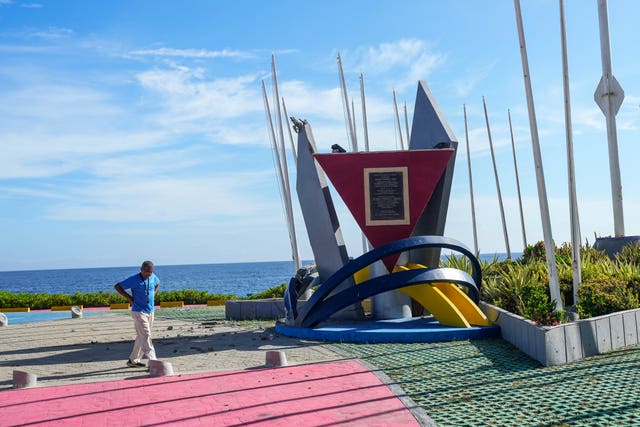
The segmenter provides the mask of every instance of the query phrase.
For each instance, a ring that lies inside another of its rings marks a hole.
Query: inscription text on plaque
[[[408,177],[408,167],[386,167],[382,168],[364,168],[365,206],[366,226],[389,225],[410,225]]]

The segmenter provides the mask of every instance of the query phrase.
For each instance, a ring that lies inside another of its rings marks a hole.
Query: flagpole
[[[607,0],[598,0],[598,7],[601,53],[602,67],[602,77],[594,94],[594,99],[604,114],[606,119],[609,161],[615,237],[623,237],[625,233],[624,226],[622,195],[617,136],[616,115],[624,99],[624,91],[612,73],[607,5]]]
[[[558,273],[555,256],[555,249],[552,234],[548,203],[537,125],[530,78],[530,74],[523,27],[520,4],[519,0],[514,0],[514,4],[521,56],[527,104],[529,115],[529,120],[535,167],[538,195],[544,240],[546,260],[548,270],[550,294],[551,299],[555,301],[557,311],[561,311],[563,307],[559,286]]]
[[[472,173],[471,164],[471,156],[469,144],[469,139],[467,122],[467,118],[466,105],[463,104],[464,117],[465,131],[466,142],[467,156],[468,170],[469,182],[470,194],[471,208],[472,218],[473,234],[475,254],[477,258],[479,256],[478,242],[477,235],[477,230],[474,198],[473,185]]]
[[[568,180],[570,215],[571,238],[572,244],[572,265],[573,305],[575,306],[578,301],[578,288],[581,282],[581,265],[580,252],[581,240],[577,201],[575,175],[573,144],[571,108],[570,107],[570,93],[568,69],[567,47],[564,8],[564,0],[559,0],[561,35],[563,74],[564,108],[565,112],[566,143],[568,172]]]
[[[502,223],[503,232],[506,249],[507,257],[508,259],[512,259],[512,257],[509,242],[503,203],[500,186],[496,161],[495,158],[494,150],[488,116],[486,104],[484,96],[482,98],[483,104],[487,131],[490,147],[491,156],[493,165],[495,181],[496,185],[497,192]]]
[[[512,121],[511,119],[510,110],[508,110],[508,117],[512,149],[515,174],[517,188],[517,192],[519,204],[520,217],[521,221],[523,244],[524,248],[528,247],[527,246],[527,240],[525,228],[525,224],[523,210],[519,177],[517,161],[515,145],[513,133]]]

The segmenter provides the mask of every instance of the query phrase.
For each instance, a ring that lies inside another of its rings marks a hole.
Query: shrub
[[[640,307],[637,291],[637,285],[629,286],[626,281],[612,277],[603,277],[599,278],[593,278],[583,282],[578,291],[579,300],[577,307],[580,317],[587,318]]]
[[[544,242],[540,241],[533,245],[529,245],[524,249],[523,254],[521,261],[524,264],[528,264],[534,262],[541,261],[545,261],[545,251]]]
[[[640,267],[640,246],[637,242],[632,245],[623,246],[619,253],[616,253],[615,260],[620,263],[624,263],[632,265],[636,267]]]
[[[564,310],[560,311],[556,311],[556,302],[550,300],[547,289],[539,284],[533,283],[525,283],[521,291],[521,295],[522,315],[540,324],[547,325],[556,325],[560,323],[564,316]]]
[[[273,287],[259,293],[253,294],[247,298],[249,299],[259,299],[278,298],[282,298],[287,286],[286,282],[281,284]]]

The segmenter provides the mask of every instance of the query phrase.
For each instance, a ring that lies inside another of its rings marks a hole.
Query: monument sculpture
[[[373,152],[347,152],[333,148],[331,153],[318,153],[309,122],[292,118],[297,136],[297,192],[317,268],[319,285],[311,297],[298,308],[298,297],[303,291],[300,280],[292,279],[285,293],[286,323],[276,327],[286,335],[301,329],[312,329],[329,321],[361,321],[365,319],[361,301],[371,298],[375,320],[394,318],[393,313],[404,313],[395,317],[405,317],[406,310],[375,310],[376,305],[404,304],[396,295],[401,294],[408,302],[412,299],[425,308],[439,326],[462,328],[476,334],[494,330],[478,306],[482,276],[478,260],[464,244],[443,236],[457,146],[457,141],[425,82],[419,81],[409,150]],[[341,197],[373,248],[359,257],[350,260],[344,242],[325,174]],[[439,267],[440,252],[443,247],[467,257],[472,268],[471,274],[456,269]],[[365,272],[369,273],[357,283],[354,277]],[[374,270],[374,265],[385,265]]]

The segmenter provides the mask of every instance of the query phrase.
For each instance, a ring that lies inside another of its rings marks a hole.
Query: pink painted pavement
[[[0,392],[0,426],[26,425],[67,426],[209,425],[222,426],[333,426],[338,425],[361,426],[419,426],[418,421],[389,388],[370,371],[356,360],[302,365],[270,369],[262,369],[173,376],[13,390]]]

